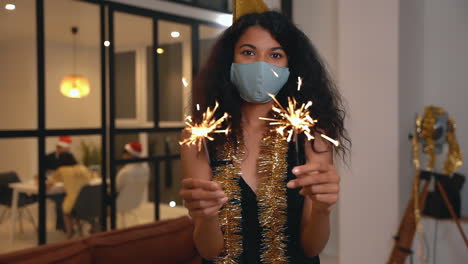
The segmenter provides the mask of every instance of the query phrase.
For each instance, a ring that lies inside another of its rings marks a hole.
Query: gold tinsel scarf
[[[287,160],[288,143],[276,132],[268,128],[261,142],[260,154],[257,163],[257,173],[260,178],[257,194],[257,201],[259,209],[259,220],[262,230],[260,263],[277,264],[289,263],[286,254],[287,238],[285,233],[287,218],[287,196],[286,181],[288,165]],[[214,179],[221,183],[229,199],[220,212],[220,222],[224,237],[224,252],[214,263],[232,264],[237,263],[242,253],[242,226],[241,189],[239,183],[241,175],[240,165],[245,155],[245,147],[241,134],[236,143],[228,142],[217,152],[217,159],[221,161],[233,161],[215,168]]]

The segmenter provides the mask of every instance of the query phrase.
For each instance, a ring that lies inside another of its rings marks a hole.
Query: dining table
[[[9,186],[13,191],[12,196],[11,216],[10,223],[11,225],[9,237],[10,244],[14,243],[14,236],[16,232],[16,223],[18,216],[18,210],[19,194],[22,193],[29,195],[37,195],[39,192],[39,188],[36,180],[28,180],[30,181],[25,181],[10,183]],[[46,193],[47,195],[62,194],[65,192],[63,182],[58,182],[53,185],[47,189]],[[98,177],[91,180],[90,185],[98,185],[102,183],[102,179]],[[33,225],[37,231],[37,228],[32,218]]]

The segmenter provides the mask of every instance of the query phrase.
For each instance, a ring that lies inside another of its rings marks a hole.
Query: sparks
[[[288,142],[292,140],[294,136],[299,134],[304,133],[309,141],[315,138],[312,134],[311,128],[319,121],[317,119],[313,119],[310,115],[309,107],[313,105],[310,100],[306,104],[302,104],[299,108],[296,99],[292,97],[288,97],[288,106],[285,108],[279,103],[273,94],[268,94],[274,101],[272,109],[278,116],[278,118],[270,118],[260,117],[261,120],[270,121],[268,125],[277,126],[276,131],[281,135],[285,137]],[[331,142],[336,146],[338,146],[339,142],[321,133],[321,137]]]
[[[208,107],[205,113],[203,113],[201,123],[194,123],[191,116],[187,116],[185,119],[186,129],[192,134],[187,138],[179,142],[180,145],[197,145],[198,151],[201,151],[206,139],[212,141],[215,139],[210,135],[213,133],[223,133],[227,135],[230,131],[229,127],[225,129],[218,129],[224,121],[228,118],[228,114],[226,113],[219,119],[214,119],[214,114],[220,105],[216,101],[215,106],[212,110]]]
[[[327,140],[333,144],[337,147],[339,146],[339,142],[338,141],[331,138],[324,134],[321,134],[321,137]]]
[[[189,84],[186,78],[184,77],[183,76],[182,81],[184,87],[188,87]]]
[[[297,91],[300,91],[302,84],[302,78],[300,77],[298,77],[298,83],[297,81],[298,86],[297,87]]]
[[[272,69],[271,68],[272,73],[278,78],[279,77],[278,73],[277,73]]]

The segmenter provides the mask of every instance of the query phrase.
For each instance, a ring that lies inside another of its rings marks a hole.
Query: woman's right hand
[[[189,210],[189,215],[194,218],[199,217],[213,217],[218,215],[219,209],[228,201],[228,197],[225,194],[221,186],[218,182],[200,179],[187,178],[182,181],[182,188],[180,192],[181,197],[183,198],[185,207]]]

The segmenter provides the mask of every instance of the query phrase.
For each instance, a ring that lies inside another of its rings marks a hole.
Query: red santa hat
[[[59,146],[65,148],[69,148],[71,145],[72,141],[71,137],[67,136],[60,136],[58,142],[57,141],[57,146]]]
[[[140,157],[141,156],[142,148],[141,144],[138,142],[128,142],[124,147],[125,150],[132,155],[136,157]]]

